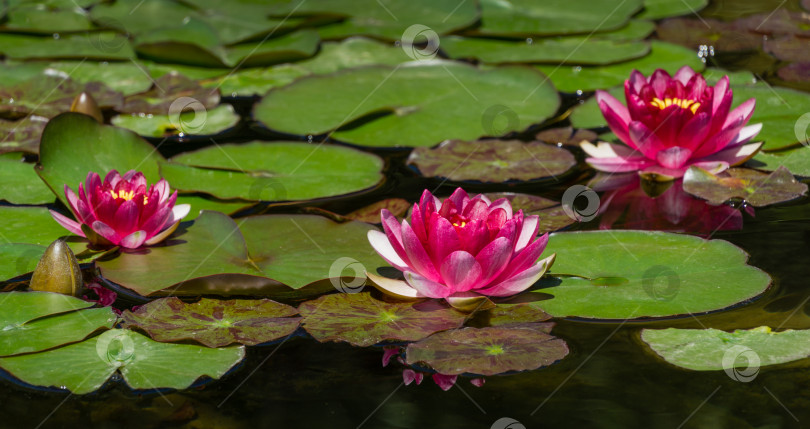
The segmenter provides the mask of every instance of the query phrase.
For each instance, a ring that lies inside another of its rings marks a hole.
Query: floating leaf
[[[152,146],[131,131],[97,123],[93,118],[78,113],[65,113],[51,120],[43,133],[40,149],[40,161],[37,171],[40,176],[65,204],[64,185],[76,190],[79,183],[83,182],[90,171],[95,172],[102,176],[114,169],[122,173],[135,168],[142,172],[149,183],[155,183],[160,180],[157,162],[163,158]]]
[[[37,386],[57,386],[76,394],[90,393],[101,387],[118,370],[132,389],[158,389],[162,388],[185,389],[202,376],[208,376],[215,379],[220,378],[244,357],[244,346],[234,346],[214,349],[195,345],[159,343],[133,331],[114,329],[82,342],[48,351],[11,357],[0,358],[0,366],[23,382]]]
[[[298,142],[279,142],[267,143],[257,142],[217,145],[197,151],[178,155],[169,162],[161,164],[161,174],[177,189],[207,193],[223,199],[239,198],[250,201],[273,201],[306,200],[340,195],[367,189],[379,183],[383,177],[381,173],[384,162],[377,156],[346,147],[331,145],[316,145]]]
[[[33,271],[47,247],[38,245],[13,243],[4,243],[0,245],[0,283],[9,279],[14,278]]]
[[[537,322],[544,322],[552,318],[551,316],[534,306],[527,304],[504,304],[500,303],[496,307],[483,312],[483,317],[490,326],[505,326],[517,324],[526,324],[530,323],[539,328],[544,325],[548,328],[542,332],[549,333],[554,323],[542,324]]]
[[[41,37],[15,34],[0,34],[0,51],[8,58],[29,60],[34,59],[100,60],[128,60],[135,57],[134,52],[126,41],[126,37],[114,32],[100,32],[77,35],[68,35],[55,38],[50,35]],[[115,49],[99,45],[98,40],[111,40]]]
[[[11,86],[0,87],[0,115],[12,119],[30,115],[35,115],[50,118],[64,112],[69,112],[74,99],[83,92],[90,93],[101,108],[119,108],[123,99],[120,93],[114,91],[102,83],[95,82],[85,85],[65,77],[41,75]]]
[[[765,7],[766,12],[758,14],[749,15],[735,21],[738,28],[772,36],[791,34],[807,37],[810,36],[810,19],[807,14],[801,11],[792,11],[781,8],[774,9],[769,7]]]
[[[123,113],[137,113],[167,115],[178,115],[183,112],[183,108],[192,108],[195,114],[200,107],[203,111],[214,108],[219,102],[219,93],[202,87],[196,82],[182,75],[174,73],[169,73],[158,78],[155,82],[153,88],[146,92],[129,96],[125,99],[122,107],[117,110]],[[175,104],[179,98],[190,98],[187,103],[179,106]],[[177,106],[174,111],[172,106]],[[189,102],[195,105],[189,106]]]
[[[690,194],[706,200],[713,204],[720,204],[732,199],[739,198],[756,207],[761,207],[795,199],[806,194],[808,189],[806,184],[798,182],[785,166],[781,166],[773,172],[768,174],[745,168],[734,168],[727,170],[726,174],[716,176],[698,167],[690,167],[684,175],[683,189]]]
[[[406,351],[406,360],[409,365],[427,364],[439,373],[446,375],[456,375],[466,373],[493,375],[506,372],[531,370],[550,365],[566,356],[569,351],[564,341],[546,333],[541,329],[533,329],[526,325],[519,327],[508,327],[466,328],[438,333],[418,342],[409,344]]]
[[[708,5],[709,0],[644,0],[644,10],[637,16],[640,18],[657,20],[663,18],[691,14],[695,14]]]
[[[208,135],[215,135],[234,127],[239,122],[240,118],[234,111],[233,107],[227,103],[208,110],[201,109],[199,112],[192,109],[177,115],[159,114],[140,114],[118,115],[111,119],[113,125],[131,130],[143,136],[152,137],[163,137],[181,134]]]
[[[603,319],[628,319],[644,317],[661,317],[685,314],[696,314],[725,308],[754,298],[766,290],[771,281],[770,276],[757,268],[745,264],[749,255],[735,246],[723,240],[706,240],[693,236],[661,232],[633,231],[605,231],[558,233],[552,234],[545,253],[557,253],[557,257],[551,275],[559,274],[574,275],[559,277],[559,285],[538,290],[553,295],[554,298],[533,303],[554,317],[572,316]]]
[[[42,133],[49,119],[43,117],[34,115],[30,115],[16,121],[0,120],[0,135],[4,136],[0,142],[0,153],[19,151],[31,153],[37,153],[39,150],[39,145]]]
[[[111,328],[118,318],[109,307],[88,309],[93,303],[62,294],[46,292],[8,292],[0,294],[0,347],[0,356],[5,356],[36,352],[71,343],[80,341],[96,330],[104,328]]]
[[[227,65],[231,66],[248,67],[264,66],[281,63],[298,61],[313,56],[318,49],[320,40],[317,32],[313,30],[301,30],[293,33],[255,43],[246,43],[229,47],[226,52]]]
[[[178,195],[176,204],[190,204],[191,209],[188,215],[182,219],[186,221],[193,220],[200,215],[202,210],[218,211],[230,215],[249,207],[254,204],[241,201],[226,201],[194,195]]]
[[[803,62],[801,63],[794,63],[781,67],[777,72],[778,77],[783,80],[789,82],[795,82],[807,84],[810,80],[810,62]]]
[[[810,112],[810,93],[779,87],[773,87],[764,82],[754,85],[748,85],[732,86],[734,94],[734,104],[738,105],[750,98],[756,98],[756,108],[749,122],[750,124],[763,123],[763,128],[755,138],[764,142],[763,150],[774,150],[793,145],[800,142],[795,130],[796,124],[805,113]]]
[[[482,24],[476,31],[481,34],[520,37],[536,35],[545,35],[587,33],[617,29],[625,25],[631,16],[642,8],[642,0],[607,0],[596,3],[585,0],[550,0],[542,2],[534,2],[530,0],[481,0]]]
[[[698,71],[702,71],[705,67],[693,50],[680,46],[664,42],[652,40],[650,54],[638,59],[620,63],[604,66],[589,67],[585,66],[537,66],[540,70],[547,74],[555,87],[564,92],[575,93],[579,90],[586,91],[608,88],[622,84],[630,75],[633,70],[638,70],[646,76],[652,74],[656,69],[661,68],[673,74],[682,66],[687,65]]]
[[[92,82],[102,82],[110,88],[123,94],[124,96],[144,92],[150,89],[153,83],[151,78],[145,71],[144,64],[135,61],[120,62],[64,61],[48,63],[45,74],[54,74],[60,77],[69,75],[71,80],[84,84]]]
[[[53,202],[55,198],[54,195],[36,173],[33,164],[23,162],[22,159],[13,159],[4,157],[0,157],[0,183],[4,184],[0,190],[0,200],[5,200],[13,204],[43,204]]]
[[[725,370],[738,381],[751,381],[755,376],[760,366],[775,365],[807,358],[810,354],[810,330],[787,330],[780,332],[774,332],[768,327],[764,326],[747,330],[738,330],[727,332],[715,329],[643,329],[641,339],[650,346],[652,350],[669,363],[679,367],[697,371],[706,371]],[[754,372],[734,370],[740,368],[756,368]]]
[[[441,38],[441,47],[451,58],[464,59],[476,59],[484,62],[497,64],[508,63],[551,63],[558,64],[567,63],[596,65],[607,64],[633,59],[646,55],[650,49],[647,43],[635,41],[629,42],[603,40],[581,36],[572,36],[561,38],[545,38],[528,43],[524,41],[510,41],[491,39],[467,38],[455,36]]]
[[[523,210],[526,215],[539,215],[539,225],[538,234],[560,230],[577,222],[567,213],[566,213],[560,202],[549,200],[545,198],[527,194],[513,193],[486,193],[487,197],[493,201],[499,198],[505,198],[510,201],[513,210]]]
[[[416,148],[409,157],[407,163],[416,167],[424,177],[440,177],[455,181],[505,182],[512,181],[526,181],[553,178],[563,174],[577,164],[573,155],[565,149],[539,142],[526,143],[516,140],[494,140],[462,141],[455,140],[444,142],[435,148]]]
[[[718,52],[734,52],[753,51],[759,49],[762,45],[762,35],[750,32],[742,31],[732,22],[723,21],[709,18],[703,18],[699,20],[691,18],[675,18],[662,21],[655,30],[661,40],[678,44],[688,48],[694,48],[701,45],[712,46]]]
[[[152,301],[134,311],[126,311],[121,315],[128,327],[137,327],[144,330],[156,341],[171,342],[190,340],[198,342],[209,347],[222,347],[234,343],[249,345],[256,345],[290,335],[297,329],[301,319],[293,316],[299,314],[295,308],[269,300],[246,300],[242,299],[222,300],[204,298],[194,303],[186,303],[175,297],[170,297]]]
[[[591,131],[583,129],[575,129],[571,127],[562,127],[558,128],[553,128],[542,131],[535,135],[535,140],[541,141],[560,146],[574,146],[579,147],[579,145],[583,140],[594,141],[598,138],[597,134]],[[580,109],[576,109],[573,114],[576,114]]]
[[[72,234],[56,222],[45,207],[32,207],[0,206],[0,236],[3,242],[12,243],[23,243],[47,246],[60,237],[71,235]]]
[[[442,61],[422,61],[394,68],[377,66],[346,70],[329,75],[303,78],[288,86],[271,90],[254,109],[255,117],[273,130],[304,135],[315,135],[333,131],[332,137],[348,142],[368,146],[431,146],[445,139],[473,140],[483,135],[500,135],[523,129],[552,115],[557,109],[559,98],[544,76],[524,67],[501,67],[483,70],[466,64]],[[336,98],[329,103],[314,103],[328,92]],[[361,125],[347,126],[363,119],[369,119]],[[442,123],[442,127],[425,125]]]
[[[459,2],[455,0],[412,0],[406,3],[394,0],[311,0],[304,2],[291,0],[275,1],[269,8],[271,17],[307,16],[318,14],[326,15],[335,18],[344,18],[343,21],[317,28],[322,38],[329,39],[336,39],[354,35],[369,35],[398,41],[408,27],[415,24],[425,26],[440,35],[469,26],[480,17],[476,3]]]
[[[349,213],[345,215],[347,219],[370,223],[381,223],[380,213],[382,209],[386,209],[394,215],[401,217],[405,215],[405,214],[412,205],[409,201],[399,198],[391,198],[387,199],[381,200],[372,204]]]
[[[305,302],[298,307],[303,318],[303,328],[317,340],[322,342],[333,341],[341,341],[362,347],[370,346],[386,340],[411,341],[420,340],[435,332],[460,327],[465,319],[466,315],[436,301],[391,303],[374,299],[370,293],[337,293],[323,296],[315,300]]]
[[[94,29],[94,27],[80,7],[70,8],[61,8],[45,7],[35,4],[24,4],[7,10],[1,31],[11,31],[25,33],[40,33],[50,35],[55,33],[72,32]]]
[[[803,145],[794,148],[776,152],[759,152],[751,161],[750,159],[746,165],[763,170],[774,171],[783,167],[787,169],[791,172],[800,176],[810,176],[810,147]]]
[[[805,62],[810,61],[810,53],[807,48],[808,41],[807,38],[801,38],[790,35],[776,38],[766,38],[763,43],[763,47],[764,51],[780,60],[794,62]]]

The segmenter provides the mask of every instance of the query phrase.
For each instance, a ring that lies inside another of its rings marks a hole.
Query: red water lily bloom
[[[367,235],[375,250],[393,266],[404,273],[405,281],[385,279],[370,275],[378,287],[394,295],[413,298],[472,298],[484,296],[510,296],[523,291],[539,280],[554,260],[554,255],[537,262],[548,241],[548,233],[538,238],[539,216],[525,216],[521,210],[514,214],[508,200],[504,198],[491,202],[486,196],[478,195],[471,198],[460,188],[442,203],[426,189],[418,204],[414,204],[410,223],[404,220],[400,223],[388,210],[381,210],[383,232],[372,230]]]
[[[760,148],[762,143],[747,144],[761,129],[761,124],[746,126],[753,113],[755,100],[749,99],[731,111],[732,95],[727,75],[713,87],[708,85],[702,75],[695,73],[689,66],[684,66],[672,78],[666,71],[658,69],[648,79],[636,70],[625,83],[626,106],[605,91],[595,92],[599,107],[612,131],[627,146],[602,142],[596,145],[584,141],[581,146],[590,157],[585,161],[598,170],[615,173],[634,171],[654,175],[657,180],[669,180],[682,177],[687,168],[694,165],[716,173],[749,160]]]
[[[121,246],[127,248],[137,248],[145,244],[150,245],[160,242],[170,235],[176,228],[181,219],[187,215],[190,209],[188,203],[175,206],[177,192],[170,194],[169,184],[163,179],[149,187],[143,174],[134,170],[127,172],[123,177],[113,169],[106,176],[102,183],[99,174],[92,172],[88,173],[85,183],[79,185],[78,196],[65,184],[65,194],[69,207],[78,221],[73,220],[54,211],[50,212],[56,221],[73,233],[89,239],[93,244]]]

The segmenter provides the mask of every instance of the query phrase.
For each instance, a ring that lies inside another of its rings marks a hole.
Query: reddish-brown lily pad
[[[305,302],[299,306],[300,314],[304,317],[303,328],[319,342],[340,341],[363,347],[373,345],[385,340],[414,341],[422,339],[436,332],[460,327],[464,322],[466,315],[438,301],[404,302],[385,302],[373,298],[370,293],[337,293],[323,296],[317,299]]]
[[[806,36],[810,36],[810,17],[807,13],[789,11],[784,8],[778,8],[777,10],[765,13],[750,15],[744,18],[739,19],[733,23],[739,28],[763,34],[771,35],[792,34]]]
[[[410,202],[404,199],[398,198],[391,198],[382,200],[349,213],[344,216],[346,219],[370,223],[381,223],[380,212],[383,209],[388,209],[394,216],[403,217],[411,206]]]
[[[553,317],[540,309],[527,303],[522,304],[498,304],[493,308],[486,311],[483,315],[491,326],[501,326],[532,323],[539,329],[548,334],[555,323],[537,323],[540,322],[545,322]]]
[[[662,21],[655,30],[660,39],[691,48],[696,48],[701,45],[713,46],[718,52],[737,52],[758,50],[762,43],[762,36],[737,27],[733,23],[712,19],[675,18]]]
[[[697,167],[690,167],[684,176],[683,189],[694,196],[705,199],[712,204],[720,204],[731,199],[737,198],[742,199],[753,206],[760,207],[792,200],[806,194],[808,189],[806,184],[798,182],[786,167],[781,166],[771,173],[764,173],[749,169],[737,168],[730,169],[724,174],[717,176]]]
[[[41,136],[48,119],[42,116],[30,115],[22,119],[15,121],[0,120],[0,153],[21,151],[20,152],[38,153]]]
[[[54,75],[39,75],[11,86],[0,87],[0,116],[9,119],[15,119],[30,115],[36,115],[48,118],[54,117],[60,113],[69,111],[75,97],[83,92],[88,92],[102,109],[118,108],[123,100],[122,94],[99,82],[92,82],[84,84],[65,77]]]
[[[595,132],[585,129],[575,129],[572,127],[560,127],[558,128],[553,128],[542,131],[535,135],[535,140],[557,145],[574,146],[579,147],[580,142],[584,140],[593,141],[599,137]]]
[[[797,62],[806,62],[810,61],[810,38],[806,37],[798,37],[791,35],[786,35],[781,37],[771,38],[766,38],[763,43],[763,49],[768,53],[776,58],[784,61]]]
[[[789,82],[810,82],[810,61],[808,62],[802,62],[792,63],[780,68],[777,72],[778,77],[783,80]]]
[[[201,87],[197,82],[183,75],[173,72],[159,77],[152,88],[145,92],[126,97],[120,112],[127,113],[162,114],[177,115],[191,110],[196,114],[203,114],[207,109],[212,109],[219,104],[220,96],[218,91]]]
[[[540,142],[525,143],[517,140],[490,140],[468,141],[451,140],[443,142],[435,148],[418,147],[410,154],[407,163],[416,167],[425,177],[441,177],[456,181],[476,181],[497,183],[511,181],[527,181],[560,176],[576,165],[575,157],[567,150]]]
[[[154,340],[162,342],[174,342],[184,340],[191,340],[213,348],[226,346],[233,343],[248,345],[255,345],[275,340],[292,334],[299,326],[301,317],[293,317],[299,313],[294,307],[266,299],[256,300],[235,299],[231,300],[208,299],[204,298],[194,303],[186,303],[174,296],[153,301],[132,311],[127,310],[121,315],[127,326],[140,328],[149,334]]]
[[[542,329],[533,329],[525,325],[518,327],[467,328],[434,334],[426,339],[409,345],[406,350],[406,362],[411,365],[418,364],[427,364],[440,374],[455,375],[466,373],[493,375],[511,371],[531,370],[550,365],[566,356],[569,351],[564,341],[546,333]]]
[[[500,198],[505,198],[510,201],[513,210],[523,210],[525,215],[539,215],[539,234],[560,230],[576,222],[577,221],[566,213],[560,202],[529,194],[513,193],[489,193],[484,194],[493,201]]]

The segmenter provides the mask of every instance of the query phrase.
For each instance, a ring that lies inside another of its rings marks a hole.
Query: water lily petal
[[[656,158],[660,165],[666,168],[677,169],[686,164],[692,154],[691,149],[676,146],[657,152]]]
[[[481,279],[482,273],[482,268],[473,255],[463,250],[459,250],[451,253],[444,259],[440,267],[442,278],[446,286],[453,292],[465,292],[476,286]]]
[[[384,293],[391,296],[402,299],[411,299],[424,298],[425,296],[420,294],[417,290],[412,287],[406,282],[402,280],[392,279],[368,272],[365,272],[366,276],[371,282],[372,286]]]
[[[539,229],[539,216],[535,215],[524,216],[522,227],[517,239],[514,250],[515,252],[519,252],[525,248],[528,243],[536,237]]]
[[[49,212],[54,219],[56,221],[62,226],[68,230],[72,233],[85,238],[85,234],[81,231],[81,224],[53,210],[49,210]]]
[[[505,237],[501,237],[494,240],[482,249],[475,257],[481,269],[480,281],[478,282],[482,285],[486,285],[494,278],[506,269],[513,254],[513,243]]]
[[[139,247],[146,241],[147,235],[146,231],[138,230],[128,235],[121,240],[119,244],[123,247],[128,248],[134,249]]]
[[[408,269],[407,265],[393,248],[387,236],[382,232],[375,230],[369,230],[367,234],[368,239],[371,245],[378,254],[390,264],[400,271],[404,271]]]
[[[433,281],[416,273],[409,271],[405,271],[404,274],[406,282],[422,296],[432,298],[444,298],[452,294],[452,290],[449,288],[439,283]]]
[[[489,296],[510,296],[522,292],[530,287],[539,280],[553,263],[556,255],[554,254],[540,261],[531,267],[517,274],[498,284],[486,289],[477,292]]]
[[[431,217],[428,238],[428,244],[427,249],[433,263],[434,267],[439,266],[449,254],[460,249],[461,244],[455,229],[449,220],[440,216],[435,212]]]
[[[420,241],[407,222],[403,221],[401,227],[401,231],[404,249],[407,256],[408,265],[411,269],[433,281],[440,281],[441,277],[430,258],[423,245]]]
[[[103,238],[107,240],[111,243],[117,245],[120,243],[122,237],[111,227],[105,223],[99,220],[93,222],[90,226],[93,231]]]
[[[436,373],[432,375],[434,381],[442,390],[446,391],[453,387],[457,380],[458,375],[445,375]]]

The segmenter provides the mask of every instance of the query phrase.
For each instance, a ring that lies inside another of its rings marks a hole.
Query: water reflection
[[[629,229],[654,230],[690,233],[702,236],[708,236],[718,231],[741,230],[743,225],[743,217],[740,209],[727,205],[714,206],[685,192],[682,186],[682,180],[663,183],[642,180],[636,173],[617,175],[597,175],[588,186],[602,194],[601,199],[599,225],[599,229]],[[755,214],[752,207],[748,206],[744,209],[752,216]]]

